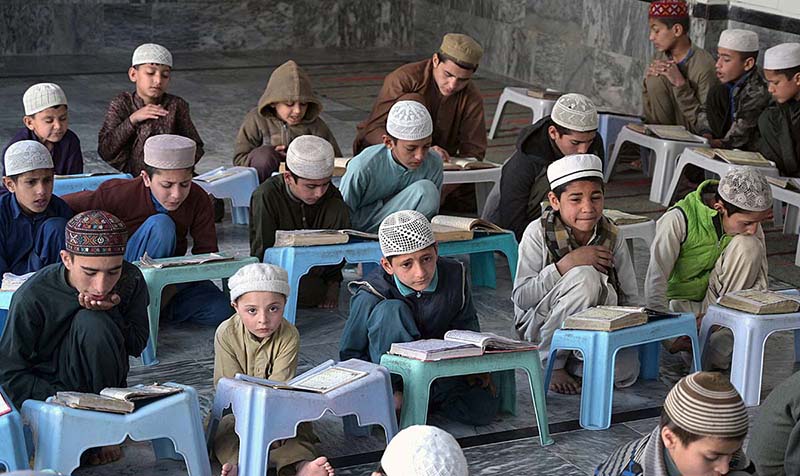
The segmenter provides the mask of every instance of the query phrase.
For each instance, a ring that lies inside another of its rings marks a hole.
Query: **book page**
[[[441,225],[464,230],[470,230],[473,225],[477,222],[477,219],[468,217],[461,217],[445,215],[436,215],[431,221],[432,224]]]
[[[445,333],[444,338],[445,341],[464,343],[484,347],[486,342],[493,337],[499,337],[492,334],[478,332],[466,330],[450,330]]]
[[[746,290],[738,291],[729,294],[730,296],[742,299],[750,300],[760,305],[774,304],[789,301],[800,301],[798,297],[770,291],[762,291],[754,289],[750,289]]]
[[[193,179],[209,183],[231,176],[235,175],[239,172],[237,170],[229,169],[220,166],[220,168],[207,172],[196,177]]]
[[[0,285],[0,291],[15,291],[31,277],[35,274],[35,271],[20,276],[9,272],[3,274],[2,281]]]
[[[737,165],[747,165],[765,167],[774,167],[775,164],[767,160],[763,155],[758,152],[751,152],[738,150],[714,149],[715,154],[725,161]]]
[[[618,225],[631,224],[638,223],[642,223],[650,221],[650,218],[644,216],[636,215],[613,209],[604,209],[603,214],[605,216],[615,224]]]
[[[210,263],[210,262],[229,261],[235,260],[235,256],[229,256],[216,253],[211,253],[202,255],[174,257],[172,258],[152,259],[145,251],[139,262],[141,268],[156,268],[160,269],[170,267],[183,266]]]
[[[118,388],[110,387],[103,389],[100,393],[100,395],[116,399],[129,401],[166,396],[182,392],[181,388],[155,384],[153,385],[146,385],[139,387]]]
[[[648,125],[645,126],[648,131],[659,137],[664,139],[685,142],[695,142],[702,143],[703,141],[689,132],[684,126],[660,125]]]
[[[354,381],[368,374],[365,372],[334,366],[297,381],[293,381],[292,386],[301,389],[316,391],[323,393],[330,391]]]

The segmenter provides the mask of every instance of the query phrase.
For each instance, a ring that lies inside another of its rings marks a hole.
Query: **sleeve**
[[[775,162],[782,176],[794,177],[798,176],[798,167],[794,157],[794,152],[790,132],[784,119],[779,106],[775,105],[764,110],[758,119],[758,126],[760,134],[758,145],[758,151],[768,160]]]
[[[477,87],[472,84],[470,86],[471,90],[465,102],[464,112],[459,125],[459,133],[458,137],[459,141],[457,156],[464,157],[473,157],[479,160],[483,160],[485,156],[487,147],[487,133],[485,121],[483,98]]]
[[[339,351],[339,357],[342,361],[353,358],[370,361],[369,348],[369,342],[367,328],[367,321],[369,316],[376,305],[380,302],[380,298],[364,290],[360,290],[351,298],[349,316],[346,322],[340,338]]]
[[[387,114],[393,104],[399,100],[416,100],[425,104],[420,95],[418,95],[413,80],[410,75],[403,70],[399,69],[394,71],[386,76],[373,106],[368,123],[371,125],[378,120],[373,118],[381,111],[386,111],[382,114]],[[375,128],[381,135],[386,133],[385,128],[385,116],[379,127]],[[377,133],[372,131],[371,136]],[[409,94],[413,94],[413,96],[406,96]]]
[[[148,315],[149,295],[146,283],[140,271],[133,265],[129,265],[131,270],[135,275],[133,276],[134,284],[133,291],[127,301],[123,316],[122,329],[125,341],[126,350],[129,355],[139,357],[146,346],[149,338],[149,320]],[[120,296],[124,301],[127,297]]]
[[[191,183],[192,191],[196,196],[194,214],[190,229],[190,233],[193,239],[192,254],[199,254],[215,252],[219,251],[215,225],[213,208],[210,201],[204,191],[197,184]]]
[[[87,210],[101,209],[114,213],[105,206],[101,193],[97,190],[86,190],[84,191],[71,193],[61,197],[75,213],[80,213]]]
[[[556,284],[562,276],[554,263],[546,264],[544,257],[545,253],[544,234],[540,219],[531,223],[525,231],[519,246],[519,261],[512,294],[512,301],[519,308],[525,310],[535,307]]]
[[[363,203],[364,197],[364,193],[370,185],[368,174],[364,173],[363,167],[361,161],[351,161],[340,183],[340,191],[344,201],[347,205],[351,212],[358,210],[367,204]]]
[[[441,191],[443,184],[443,171],[442,159],[436,154],[431,154],[436,157],[429,157],[428,161],[433,159],[437,161],[437,165],[432,176],[431,180],[437,187]]]
[[[463,330],[468,330],[480,332],[480,325],[476,310],[474,306],[471,294],[471,288],[465,267],[461,264],[462,280],[462,286],[464,298],[463,305],[451,323],[450,329]]]
[[[535,178],[530,167],[526,167],[518,151],[509,159],[509,163],[503,167],[500,183],[500,199],[498,207],[499,215],[502,226],[513,231],[517,240],[521,241],[525,230],[529,223],[527,219],[529,215],[528,204],[535,182]]]
[[[250,211],[250,255],[262,260],[264,256],[265,251],[273,246],[275,242],[275,234],[278,228],[277,214],[272,210],[263,187],[259,187],[251,196]]]
[[[237,166],[248,166],[247,156],[250,152],[257,147],[261,146],[264,139],[258,126],[256,116],[257,112],[255,108],[247,113],[239,129],[234,145],[234,153],[233,164]]]
[[[614,263],[621,290],[624,295],[624,300],[619,304],[629,306],[637,306],[641,304],[637,281],[634,266],[626,240],[618,235],[614,252]]]
[[[0,276],[7,272],[10,272],[9,266],[10,266],[6,258],[9,253],[6,247],[7,237],[3,235],[0,239]],[[0,332],[2,329],[0,326]]]
[[[267,377],[267,379],[281,382],[285,382],[295,377],[297,368],[299,352],[299,332],[287,321],[283,321],[281,327],[288,326],[287,331],[276,344],[276,349],[275,358],[272,364],[272,371]]]
[[[708,110],[710,107],[708,96],[705,101],[701,103],[699,109],[698,107],[697,122],[695,128],[695,132],[701,135],[708,134],[712,134],[712,132],[708,117]]]
[[[665,312],[669,311],[669,304],[666,297],[668,279],[672,273],[675,264],[679,256],[682,244],[686,236],[686,225],[683,213],[678,209],[672,209],[664,214],[657,222],[655,239],[651,245],[650,254],[650,259],[645,280],[645,305],[651,309]]]
[[[696,81],[696,92],[690,83],[690,78],[687,77],[684,86],[673,88],[678,105],[687,121],[691,130],[696,131],[697,127],[700,106],[706,102],[710,88],[717,82],[714,67],[703,69],[698,75]],[[699,64],[697,68],[702,68]]]
[[[69,164],[69,168],[66,171],[67,174],[81,174],[84,170],[84,163],[80,141],[77,135],[73,133],[74,141],[69,147],[68,154],[64,159]]]
[[[760,113],[766,109],[770,101],[770,94],[765,90],[757,90],[753,88],[748,90],[749,94],[743,98],[736,112],[734,121],[722,141],[725,148],[744,148],[750,144],[758,128],[758,124]],[[758,72],[753,72],[753,74],[758,74]]]
[[[226,320],[216,329],[214,340],[214,365],[213,380],[215,389],[220,378],[234,378],[236,373],[246,374],[246,370],[241,366],[236,358],[234,350],[225,335],[225,331],[228,327],[229,321]]]
[[[196,142],[195,164],[201,159],[204,154],[204,144],[191,118],[190,109],[188,102],[181,98],[175,98],[178,100],[177,105],[177,114],[176,114],[178,134],[191,139]]]
[[[130,114],[124,103],[124,95],[120,95],[112,100],[107,111],[101,128],[98,134],[98,153],[102,159],[114,167],[120,170],[125,166],[125,156],[121,153],[126,145],[134,135],[136,131],[136,127],[129,120]]]

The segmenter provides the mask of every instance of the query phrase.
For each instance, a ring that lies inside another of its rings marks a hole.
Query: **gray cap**
[[[37,141],[29,140],[23,140],[10,145],[6,151],[4,157],[4,176],[12,176],[39,169],[53,169],[54,167],[51,154],[45,146]]]
[[[177,169],[184,169],[194,167],[195,163],[196,143],[191,139],[182,136],[170,134],[162,134],[149,137],[145,142],[144,147],[144,160],[145,164],[158,169],[172,170]]]
[[[299,177],[314,180],[325,179],[332,176],[334,168],[334,159],[335,153],[331,144],[323,138],[311,135],[304,135],[296,138],[289,145],[286,152],[286,165],[287,169]]]
[[[718,191],[720,197],[728,203],[746,211],[761,212],[768,210],[773,206],[773,200],[771,188],[763,173],[756,169],[750,167],[734,166],[719,180]]]
[[[596,107],[590,99],[580,94],[572,93],[560,96],[555,104],[551,113],[551,118],[554,123],[564,128],[579,132],[585,132],[597,130],[599,125],[599,120]]]

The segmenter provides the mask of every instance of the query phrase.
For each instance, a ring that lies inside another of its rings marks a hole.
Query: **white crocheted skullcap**
[[[395,103],[389,111],[386,126],[387,133],[396,139],[413,141],[424,139],[432,135],[433,129],[431,115],[424,105],[416,101],[404,100]]]
[[[194,167],[195,163],[196,143],[191,139],[182,136],[170,134],[162,134],[149,137],[144,144],[144,160],[145,164],[158,169],[172,170],[177,169],[184,169]]]
[[[325,179],[332,176],[334,169],[334,159],[335,153],[331,144],[323,138],[311,135],[303,135],[294,139],[287,148],[286,157],[286,165],[287,169],[299,177],[312,180]]]
[[[766,50],[764,56],[764,69],[773,70],[779,70],[792,68],[800,65],[800,43],[783,43]]]
[[[417,252],[434,244],[435,240],[431,224],[425,216],[416,210],[402,210],[393,213],[386,217],[379,226],[379,242],[383,256],[387,257]]]
[[[728,29],[721,32],[718,44],[718,47],[724,48],[743,53],[756,52],[759,50],[759,39],[757,33],[753,31],[741,29]]]
[[[42,144],[37,141],[29,140],[24,140],[11,144],[7,149],[4,156],[4,175],[8,177],[39,169],[53,169],[54,166],[51,155],[47,148]]]
[[[551,113],[551,118],[554,123],[564,128],[579,132],[585,132],[597,130],[599,125],[599,120],[597,110],[592,101],[584,95],[573,93],[561,95],[556,102]]]
[[[598,156],[591,154],[577,154],[566,156],[551,163],[547,169],[547,176],[552,191],[561,185],[580,179],[590,177],[594,177],[603,178],[602,161]]]
[[[697,435],[724,438],[740,438],[747,434],[749,421],[748,414],[741,396],[726,377],[716,372],[696,372],[681,379],[670,391],[665,399],[664,410],[676,425],[687,432]]]
[[[263,263],[252,263],[241,268],[229,279],[230,295],[231,302],[235,302],[239,297],[246,293],[253,292],[271,292],[281,294],[288,297],[290,290],[287,271],[279,266]]]
[[[61,87],[53,83],[39,83],[33,85],[26,90],[23,96],[23,103],[26,116],[30,116],[51,107],[62,106],[60,105],[68,106],[67,98]]]
[[[391,441],[387,447],[381,459],[381,466],[387,476],[468,476],[469,472],[467,462],[462,450],[455,438],[447,432],[437,427],[424,425],[413,425],[399,432]]]
[[[132,58],[132,66],[151,63],[165,65],[171,67],[173,66],[173,62],[172,53],[164,47],[160,45],[152,43],[146,43],[137,47],[134,52]]]
[[[718,191],[720,197],[728,203],[746,211],[761,212],[772,208],[773,202],[771,187],[762,172],[750,167],[734,166],[719,180]]]

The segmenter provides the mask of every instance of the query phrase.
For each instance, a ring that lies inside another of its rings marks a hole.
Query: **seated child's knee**
[[[94,346],[99,346],[107,343],[110,335],[118,334],[121,339],[121,332],[117,326],[106,312],[86,309],[82,309],[75,314],[71,326],[72,331],[85,345]]]
[[[577,266],[569,270],[562,278],[579,283],[585,290],[595,290],[599,291],[604,284],[603,275],[592,266],[586,265],[581,266]]]
[[[162,232],[166,233],[170,233],[174,234],[176,229],[175,223],[171,217],[165,213],[157,213],[152,215],[146,219],[142,226],[150,226]]]
[[[645,80],[645,88],[648,95],[670,93],[670,87],[668,81],[662,76],[648,76]]]
[[[385,324],[391,321],[401,320],[402,316],[406,315],[411,316],[411,310],[406,303],[397,299],[387,299],[378,303],[373,309],[369,316],[368,320],[372,326]]]
[[[420,180],[411,185],[414,194],[419,196],[419,202],[418,211],[429,218],[437,212],[440,204],[440,191],[432,181],[426,179]]]
[[[45,220],[42,224],[42,233],[46,236],[59,236],[63,241],[66,226],[67,222],[67,219],[60,217],[52,217]]]
[[[726,249],[729,253],[733,252],[757,259],[759,259],[764,250],[763,244],[759,238],[753,235],[744,235],[740,234],[733,237]]]

